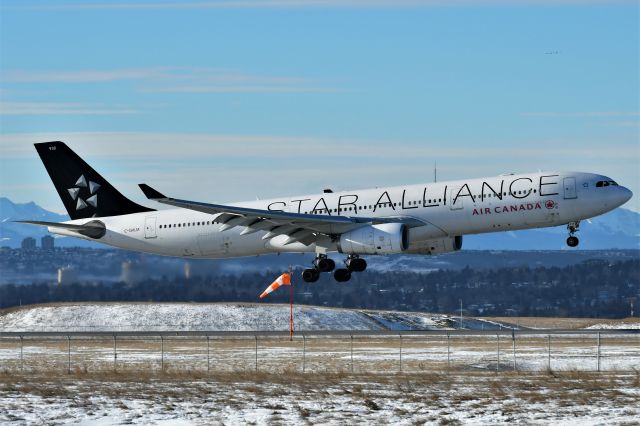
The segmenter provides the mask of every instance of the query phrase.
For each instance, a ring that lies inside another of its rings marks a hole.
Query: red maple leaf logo
[[[551,209],[555,207],[555,202],[552,200],[548,200],[545,202],[545,206],[547,209]]]

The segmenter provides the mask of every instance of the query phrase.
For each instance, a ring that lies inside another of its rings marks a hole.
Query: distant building
[[[41,238],[41,246],[42,250],[46,250],[50,251],[54,250],[54,239],[51,235],[46,235]]]
[[[79,281],[79,277],[77,271],[73,269],[69,266],[61,268],[58,269],[58,285],[62,285],[76,283]]]
[[[36,247],[36,242],[35,238],[30,237],[26,237],[28,238],[23,239],[21,246],[23,250],[34,250]]]

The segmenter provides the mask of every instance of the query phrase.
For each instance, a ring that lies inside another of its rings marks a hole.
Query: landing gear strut
[[[566,241],[567,245],[570,247],[574,247],[578,246],[579,242],[579,239],[574,235],[579,229],[579,221],[574,221],[576,222],[569,222],[567,226],[567,228],[569,232],[569,236]]]

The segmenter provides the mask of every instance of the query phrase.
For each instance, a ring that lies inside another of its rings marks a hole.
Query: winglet
[[[139,186],[142,191],[147,198],[152,200],[156,199],[169,198],[167,197],[156,190],[152,188],[146,184],[142,183],[144,184],[139,184]]]

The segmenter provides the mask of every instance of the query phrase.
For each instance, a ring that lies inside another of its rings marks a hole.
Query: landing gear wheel
[[[569,232],[569,236],[566,241],[566,242],[569,247],[574,247],[578,246],[579,242],[579,240],[574,234],[579,230],[579,226],[580,222],[578,221],[574,221],[576,222],[570,222],[567,224],[567,228]]]
[[[366,269],[367,265],[366,261],[364,259],[357,257],[349,257],[345,262],[346,265],[349,270],[353,272],[362,272]]]
[[[335,262],[334,260],[329,258],[325,255],[319,255],[313,262],[317,269],[321,272],[330,272],[334,270],[335,268]]]
[[[309,268],[311,269],[304,269],[302,273],[302,277],[305,282],[312,283],[318,281],[321,272],[314,268]]]
[[[339,268],[341,269],[336,269],[334,273],[334,277],[337,282],[346,282],[350,280],[351,276],[351,271],[348,269]]]

